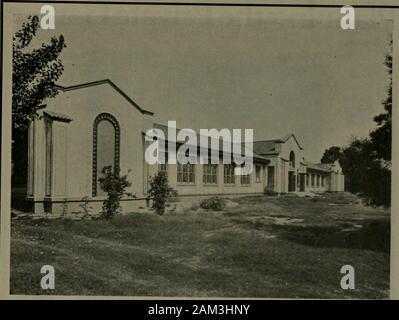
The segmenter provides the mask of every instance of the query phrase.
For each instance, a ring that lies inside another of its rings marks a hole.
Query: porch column
[[[44,213],[44,207],[43,203],[45,194],[45,136],[44,119],[35,119],[29,124],[28,139],[28,176],[27,199],[33,203],[33,211],[36,213]]]
[[[57,121],[53,121],[52,140],[52,146],[51,181],[51,198],[55,200],[59,200],[67,196],[66,184],[67,176],[67,149],[68,145],[67,136],[67,123]]]

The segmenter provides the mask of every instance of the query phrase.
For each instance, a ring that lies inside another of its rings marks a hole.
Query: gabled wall
[[[78,201],[85,197],[91,198],[92,192],[93,144],[93,126],[95,118],[102,113],[109,113],[118,121],[120,128],[120,166],[122,175],[129,169],[133,169],[129,176],[133,186],[127,191],[143,198],[144,170],[143,140],[142,133],[145,127],[144,115],[132,105],[109,85],[104,84],[95,86],[59,93],[56,97],[48,102],[44,110],[68,116],[73,121],[67,122],[53,120],[52,179],[51,195],[46,194],[46,156],[45,118],[37,119],[29,132],[34,138],[30,146],[30,153],[32,157],[29,181],[33,188],[28,189],[28,199],[39,201],[45,199],[55,201]]]

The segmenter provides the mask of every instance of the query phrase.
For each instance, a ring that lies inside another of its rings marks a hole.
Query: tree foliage
[[[31,44],[37,34],[39,27],[39,18],[36,16],[30,16],[27,22],[23,23],[20,30],[16,32],[13,38],[13,61],[12,88],[12,159],[13,167],[12,182],[14,186],[19,185],[26,185],[27,175],[27,158],[28,150],[27,129],[29,122],[37,116],[37,111],[44,99],[54,97],[58,92],[55,84],[61,75],[64,68],[62,62],[58,57],[65,46],[64,36],[54,37],[47,44],[43,42],[39,48],[32,48]]]
[[[103,203],[103,209],[102,214],[104,218],[109,219],[115,215],[121,213],[120,201],[125,195],[132,196],[124,190],[132,185],[128,180],[128,176],[126,175],[120,176],[119,172],[112,170],[112,166],[107,166],[102,169],[102,174],[103,176],[98,179],[102,190],[107,193],[107,197]]]
[[[392,117],[392,39],[390,42],[390,52],[386,55],[384,63],[387,68],[389,76],[389,81],[387,89],[387,98],[381,101],[385,111],[373,118],[378,127],[371,131],[368,137],[364,138],[353,138],[349,145],[342,148],[334,147],[327,149],[323,155],[322,162],[328,162],[338,156],[345,176],[345,187],[348,191],[359,194],[363,197],[368,204],[389,206],[391,201],[391,169]]]
[[[382,102],[384,108],[384,112],[374,117],[374,121],[377,123],[377,128],[370,133],[370,138],[374,149],[376,153],[376,157],[380,158],[390,163],[391,161],[392,128],[392,39],[390,42],[390,50],[391,52],[386,55],[384,64],[387,68],[389,76],[389,82],[387,90],[387,98],[384,100]]]
[[[368,204],[377,205],[390,205],[391,172],[389,168],[384,166],[384,161],[380,158],[376,157],[376,153],[374,149],[374,145],[370,138],[355,138],[348,146],[344,148],[340,161],[345,177],[345,186],[347,190],[361,195]]]
[[[13,38],[13,64],[12,87],[12,109],[13,131],[14,135],[20,130],[24,131],[27,127],[30,121],[37,116],[37,110],[44,99],[54,97],[58,92],[55,84],[61,75],[64,69],[62,62],[59,56],[65,46],[64,36],[52,37],[49,43],[42,43],[41,47],[30,50],[29,46],[36,35],[39,27],[39,18],[36,16],[30,16],[27,22],[23,23],[21,29],[17,31]]]
[[[321,163],[326,164],[334,163],[335,161],[340,159],[342,155],[342,152],[340,147],[336,146],[329,147],[331,148],[326,149],[321,159]]]

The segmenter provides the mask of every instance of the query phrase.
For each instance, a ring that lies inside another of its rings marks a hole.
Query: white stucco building
[[[202,165],[198,164],[176,165],[148,165],[144,158],[146,143],[144,134],[150,128],[163,126],[153,122],[153,113],[140,107],[116,85],[110,79],[64,87],[59,87],[60,91],[56,97],[46,102],[40,110],[40,118],[32,122],[29,131],[29,142],[27,199],[32,205],[35,212],[60,212],[66,203],[71,211],[78,211],[84,199],[88,200],[93,208],[100,208],[106,194],[98,186],[98,178],[104,166],[109,165],[120,168],[122,174],[131,169],[129,177],[132,185],[128,192],[135,194],[135,198],[127,199],[121,202],[125,210],[130,210],[147,204],[149,178],[159,170],[167,170],[169,183],[181,195],[241,194],[270,192],[280,194],[291,192],[305,192],[344,191],[344,177],[338,162],[331,164],[313,164],[305,161],[303,149],[293,133],[282,139],[257,141],[253,145],[253,155],[254,169],[249,176],[234,176],[234,165]]]

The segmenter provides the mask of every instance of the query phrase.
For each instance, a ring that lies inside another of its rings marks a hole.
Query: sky
[[[319,161],[324,150],[332,145],[345,146],[353,136],[364,136],[375,127],[373,117],[384,110],[380,102],[385,98],[388,81],[387,70],[383,64],[392,30],[392,22],[378,18],[357,20],[356,30],[341,30],[338,19],[323,19],[311,14],[303,18],[280,18],[271,14],[235,12],[220,14],[210,11],[203,14],[185,14],[181,12],[137,11],[125,6],[123,17],[105,13],[100,15],[70,14],[56,16],[56,30],[40,30],[35,44],[47,41],[53,35],[63,34],[67,45],[61,56],[65,69],[58,83],[66,86],[108,78],[115,83],[143,108],[155,113],[154,121],[166,124],[168,120],[175,120],[179,128],[243,128],[253,129],[255,140],[281,138],[293,132],[305,150],[305,157],[312,161]],[[15,29],[22,22],[22,16],[15,18]]]

